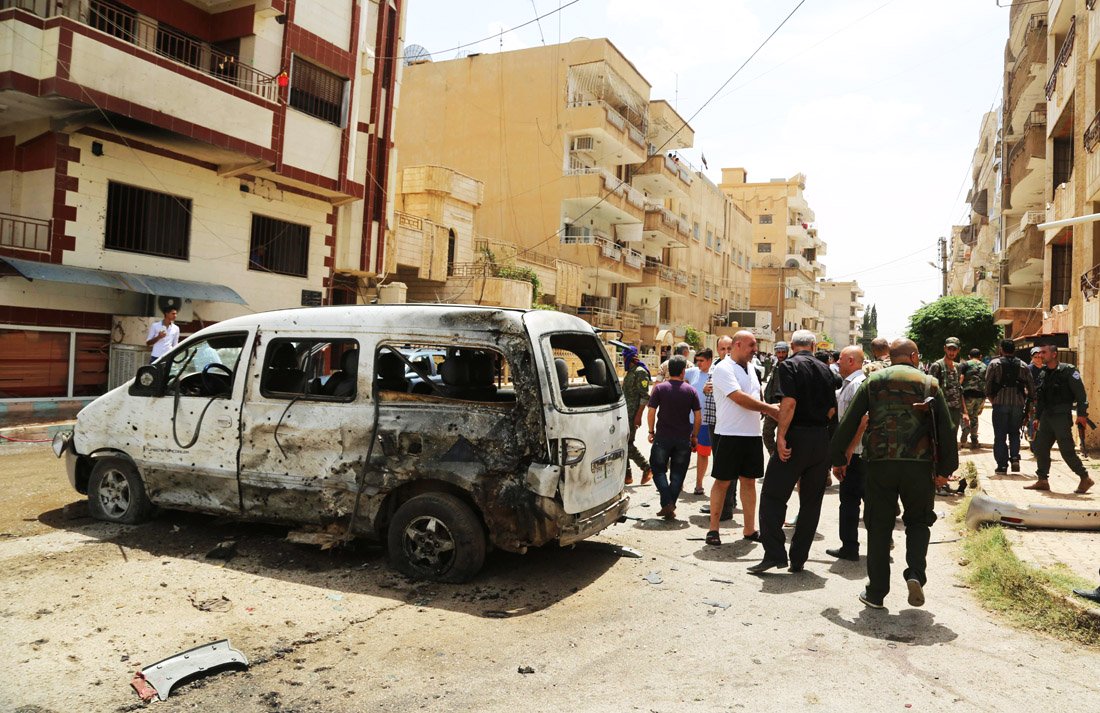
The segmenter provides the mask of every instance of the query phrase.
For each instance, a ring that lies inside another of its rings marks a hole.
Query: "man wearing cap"
[[[938,360],[931,365],[928,373],[938,380],[947,404],[952,421],[954,436],[957,442],[960,424],[965,428],[969,428],[969,416],[965,410],[965,406],[957,361],[960,349],[960,340],[955,337],[949,337],[946,341],[944,347],[944,357]]]
[[[778,369],[773,367],[770,377],[763,390],[763,402],[770,404],[779,404],[782,399],[782,394],[779,388]],[[762,436],[764,446],[769,456],[774,455],[776,448],[776,432],[778,421],[766,417],[763,421]],[[784,341],[775,343],[774,350],[777,361],[777,366],[788,358],[790,348],[788,343]]]
[[[1026,489],[1048,491],[1050,487],[1048,480],[1051,462],[1050,448],[1056,441],[1063,460],[1080,479],[1080,483],[1074,493],[1085,494],[1095,484],[1076,452],[1072,434],[1074,422],[1072,411],[1076,406],[1076,424],[1081,427],[1088,424],[1088,402],[1080,373],[1074,365],[1060,363],[1056,346],[1049,344],[1040,345],[1044,366],[1037,390],[1036,401],[1036,418],[1038,422],[1032,447],[1037,463],[1037,481],[1025,487]]]
[[[981,360],[981,351],[975,348],[970,350],[969,359],[958,366],[965,410],[969,418],[969,423],[963,426],[959,445],[960,449],[966,446],[968,435],[971,449],[979,449],[978,425],[985,401],[985,380],[986,366]]]
[[[986,375],[986,391],[992,406],[992,423],[994,431],[993,451],[996,464],[994,474],[1001,475],[1007,474],[1010,463],[1014,472],[1020,472],[1020,425],[1027,407],[1034,397],[1034,382],[1030,371],[1015,355],[1015,343],[1009,338],[1000,343],[1000,357],[990,362]]]
[[[633,461],[642,471],[642,485],[647,484],[652,478],[649,464],[635,444],[636,431],[640,428],[642,415],[649,401],[649,394],[651,379],[648,369],[638,358],[638,348],[631,346],[623,348],[623,359],[626,372],[623,382],[623,390],[629,417],[628,460],[625,484],[633,484],[629,461]]]

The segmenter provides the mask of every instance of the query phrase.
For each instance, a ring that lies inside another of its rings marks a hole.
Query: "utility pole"
[[[948,289],[948,271],[947,240],[944,236],[939,238],[940,258],[940,267],[942,279],[942,297],[946,297]]]

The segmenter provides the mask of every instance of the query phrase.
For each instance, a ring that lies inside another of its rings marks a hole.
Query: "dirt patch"
[[[63,461],[55,457],[49,444],[11,444],[3,446],[5,497],[0,500],[0,539],[23,537],[53,531],[54,527],[41,523],[38,515],[55,510],[59,517],[70,519],[88,517],[81,502],[87,500],[71,487],[66,475]]]

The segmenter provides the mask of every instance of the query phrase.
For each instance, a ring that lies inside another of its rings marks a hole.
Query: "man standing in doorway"
[[[731,482],[737,481],[740,487],[743,517],[743,538],[758,541],[759,535],[755,526],[756,494],[756,482],[764,473],[764,463],[760,413],[777,418],[779,409],[761,400],[761,389],[757,372],[750,362],[756,347],[756,338],[751,332],[742,330],[733,335],[731,356],[715,366],[712,376],[717,418],[713,440],[714,462],[712,473],[714,480],[710,497],[710,521],[705,543],[712,545],[721,545],[718,528],[723,507]]]
[[[931,526],[936,520],[934,509],[934,488],[946,485],[948,475],[958,468],[958,451],[945,400],[937,380],[918,371],[919,353],[916,344],[909,339],[897,339],[891,345],[891,367],[874,373],[865,380],[839,424],[830,444],[831,463],[845,475],[848,449],[863,420],[868,415],[864,442],[865,480],[865,522],[867,530],[867,561],[868,585],[858,597],[867,607],[881,609],[890,587],[890,549],[899,497],[902,503],[906,537],[906,578],[910,606],[922,606],[925,600],[923,589],[926,583],[926,559]]]
[[[960,449],[965,447],[969,435],[971,450],[980,448],[978,432],[979,422],[986,398],[985,389],[986,366],[981,360],[981,351],[975,348],[970,350],[968,360],[958,366],[965,411],[968,417],[968,423],[963,424],[959,445]]]
[[[668,379],[653,387],[648,405],[648,439],[651,444],[650,462],[654,481],[659,493],[661,506],[658,516],[668,519],[675,519],[675,509],[689,465],[692,451],[696,446],[702,415],[699,399],[693,387],[683,380],[688,363],[683,356],[677,355],[670,358],[668,366]]]
[[[1072,435],[1074,422],[1072,411],[1076,406],[1076,424],[1080,426],[1088,425],[1088,402],[1080,373],[1074,365],[1060,363],[1056,345],[1045,344],[1040,346],[1044,366],[1037,390],[1036,405],[1036,417],[1038,422],[1032,447],[1037,463],[1036,473],[1038,480],[1025,489],[1050,491],[1048,478],[1051,464],[1051,448],[1056,441],[1063,460],[1081,480],[1074,493],[1085,494],[1095,484],[1077,454]]]
[[[640,428],[643,411],[649,400],[651,378],[648,370],[638,357],[638,348],[631,346],[626,346],[622,354],[626,373],[623,383],[623,390],[629,418],[627,475],[626,473],[625,484],[633,484],[633,477],[629,467],[632,460],[642,472],[642,485],[647,484],[651,479],[650,465],[635,444],[636,431]]]
[[[776,367],[782,394],[778,418],[776,458],[769,460],[761,493],[760,516],[760,537],[765,551],[762,561],[748,569],[749,573],[760,574],[774,568],[788,567],[791,573],[802,572],[819,521],[821,504],[829,473],[828,426],[836,411],[836,396],[833,386],[834,376],[828,366],[816,359],[813,352],[817,337],[809,330],[797,330],[791,338],[792,356]],[[800,487],[800,506],[788,556],[783,528],[787,504],[796,484]]]
[[[838,548],[825,550],[828,555],[841,559],[859,561],[859,528],[860,512],[864,497],[864,465],[862,459],[863,447],[861,441],[868,419],[865,415],[846,451],[848,459],[846,468],[833,467],[833,474],[839,479],[839,534],[842,545]],[[850,346],[842,350],[839,362],[840,375],[844,380],[842,388],[837,393],[838,416],[842,418],[849,408],[859,387],[867,377],[862,370],[864,354],[860,346]]]
[[[178,314],[176,309],[170,308],[163,313],[163,319],[151,324],[147,334],[147,346],[151,346],[150,364],[170,351],[178,345],[180,333],[179,327],[174,323]]]
[[[1015,356],[1015,344],[1011,339],[1004,339],[1000,345],[1000,356],[989,364],[986,375],[986,391],[992,406],[992,423],[994,431],[993,451],[995,460],[995,475],[1007,475],[1010,463],[1013,472],[1020,472],[1020,427],[1029,403],[1033,402],[1035,389],[1031,373],[1024,363]]]
[[[928,373],[939,381],[941,390],[947,403],[955,433],[956,440],[960,425],[965,429],[969,427],[969,417],[965,410],[961,382],[957,362],[960,350],[960,341],[955,337],[949,337],[946,341],[944,347],[944,357],[934,362],[929,368]]]
[[[781,402],[782,395],[779,389],[779,380],[777,376],[777,371],[774,367],[763,391],[763,399],[766,403],[777,405]],[[777,421],[773,419],[764,419],[762,430],[763,443],[769,457],[774,456],[776,447],[775,437],[777,425]],[[787,342],[781,341],[775,344],[775,356],[778,364],[786,360],[789,354],[789,346]]]

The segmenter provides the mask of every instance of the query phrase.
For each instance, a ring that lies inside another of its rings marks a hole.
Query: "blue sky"
[[[824,261],[829,279],[857,279],[866,292],[865,302],[878,304],[880,335],[898,337],[916,307],[939,296],[940,274],[927,263],[936,258],[936,240],[964,217],[969,167],[978,138],[982,114],[999,104],[1009,11],[988,0],[809,0],[729,85],[690,122],[695,132],[695,149],[684,152],[697,166],[705,153],[711,179],[720,181],[720,167],[744,166],[751,181],[807,174],[806,198],[815,212],[820,235],[829,246]],[[486,53],[567,41],[575,37],[609,37],[653,85],[651,97],[670,100],[685,119],[695,113],[796,5],[798,0],[581,0],[535,23],[464,49]],[[455,48],[555,11],[570,0],[481,0],[471,3],[437,0],[409,0],[405,41],[422,45],[439,61],[457,57]]]

